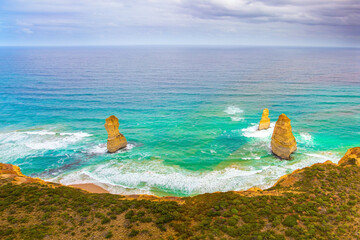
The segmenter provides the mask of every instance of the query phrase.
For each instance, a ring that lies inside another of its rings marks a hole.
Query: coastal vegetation
[[[252,190],[240,192],[212,193],[172,200],[164,198],[144,199],[139,196],[130,197],[108,194],[94,194],[70,187],[53,184],[46,184],[39,182],[15,184],[12,177],[0,177],[0,239],[144,239],[281,239],[360,239],[360,168],[352,154],[351,158],[338,165],[328,162],[299,170],[280,179],[272,188],[265,190]]]

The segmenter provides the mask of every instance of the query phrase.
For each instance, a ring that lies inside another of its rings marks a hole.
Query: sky
[[[360,47],[360,0],[0,0],[0,46],[76,46],[99,45],[199,45],[286,46]]]

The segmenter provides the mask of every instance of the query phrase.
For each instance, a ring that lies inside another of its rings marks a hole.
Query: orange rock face
[[[285,114],[281,114],[278,119],[275,126],[271,141],[271,148],[273,153],[282,159],[290,160],[290,154],[297,150],[297,146],[295,138],[292,132],[291,121]]]
[[[113,115],[106,119],[105,128],[107,130],[108,134],[107,146],[108,152],[112,153],[117,151],[118,150],[127,146],[127,141],[123,134],[122,135],[119,131],[119,123],[118,118]]]
[[[267,129],[270,127],[270,124],[269,111],[266,107],[263,111],[261,120],[260,121],[258,130],[262,130]]]
[[[346,154],[340,159],[339,164],[340,165],[344,166],[345,165],[355,165],[360,166],[360,147],[354,147],[356,148],[351,148],[347,150]]]
[[[13,184],[32,183],[40,183],[44,184],[45,182],[42,180],[41,179],[28,177],[22,174],[20,168],[17,166],[9,164],[6,164],[0,163],[0,178],[4,178],[11,179]]]

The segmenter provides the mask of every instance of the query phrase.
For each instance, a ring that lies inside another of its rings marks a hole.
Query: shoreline
[[[19,184],[28,183],[38,183],[46,185],[56,185],[70,187],[78,189],[83,190],[89,193],[102,194],[109,194],[122,196],[126,198],[133,199],[166,200],[178,200],[184,197],[170,196],[158,196],[150,194],[128,194],[130,195],[112,193],[104,188],[96,184],[92,183],[73,184],[65,185],[58,183],[45,181],[38,178],[34,178],[23,175],[19,167],[15,165],[9,164],[0,163],[0,178],[8,178],[13,179],[13,183]],[[299,168],[291,172],[291,173],[280,176],[273,185],[265,189],[262,189],[255,186],[250,188],[246,190],[234,191],[227,191],[225,192],[246,193],[254,193],[267,191],[278,184],[286,179],[290,176],[305,169],[310,168],[317,165],[326,165],[330,164],[340,166],[340,162],[344,161],[344,159],[349,158],[349,156],[357,158],[357,155],[360,148],[358,147],[348,149],[348,150],[344,156],[336,163],[330,160],[328,160],[322,163],[316,163],[311,165],[304,168]],[[355,165],[360,165],[360,163],[356,162]],[[220,193],[218,191],[212,193]],[[355,153],[350,152],[355,150]],[[211,193],[203,193],[206,194],[213,194]]]
[[[105,191],[100,187],[90,183],[76,184],[67,186],[31,178],[21,174],[19,167],[9,164],[0,164],[0,180],[2,205],[0,211],[4,216],[0,220],[5,227],[0,234],[8,239],[38,238],[65,239],[126,239],[198,239],[210,236],[225,239],[298,239],[305,237],[315,239],[356,239],[360,236],[358,230],[360,198],[360,146],[348,150],[338,164],[328,161],[297,170],[280,178],[274,186],[265,190],[254,188],[242,191],[217,192],[182,198],[160,197],[144,195],[134,195],[92,194],[87,191]],[[26,186],[26,182],[35,184]]]
[[[64,185],[67,186],[72,187],[87,191],[87,192],[92,193],[105,193],[114,194],[112,193],[111,193],[105,189],[93,183],[86,183],[82,184],[78,184]]]
[[[187,197],[191,197],[204,194],[208,194],[220,192],[226,192],[230,191],[237,192],[247,191],[250,189],[255,188],[265,190],[272,187],[282,177],[300,169],[313,166],[315,164],[322,164],[328,161],[330,161],[337,164],[342,156],[337,152],[326,152],[329,154],[309,154],[307,158],[314,158],[318,160],[312,163],[312,161],[296,164],[293,165],[296,167],[287,172],[285,172],[282,174],[274,174],[271,176],[273,180],[260,184],[255,184],[239,189],[222,190],[220,189],[214,191],[195,193],[197,194],[181,195],[176,195],[172,193],[168,192],[161,192],[161,194],[157,194],[157,192],[151,192],[149,191],[143,192],[140,190],[134,189],[134,191],[125,191],[126,187],[119,186],[120,190],[112,188],[108,189],[109,184],[97,181],[96,183],[89,181],[89,178],[86,182],[80,183],[66,181],[68,182],[65,184],[61,183],[61,181],[56,181],[54,182],[66,186],[73,187],[84,190],[90,193],[107,193],[117,195],[126,196],[145,195],[157,197],[173,197],[178,198]],[[213,171],[218,172],[224,172],[221,170],[233,170],[231,169],[239,170],[243,170],[234,163],[224,163],[224,165],[217,169],[213,169]],[[250,175],[250,177],[258,175],[256,174]],[[275,166],[269,166],[272,167],[277,167]],[[116,187],[118,185],[113,185]],[[321,156],[322,158],[318,157]]]

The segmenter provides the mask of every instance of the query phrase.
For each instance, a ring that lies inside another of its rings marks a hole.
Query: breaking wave
[[[258,130],[259,125],[250,126],[250,127],[242,129],[243,135],[244,136],[250,138],[267,138],[271,137],[272,134],[275,126],[275,122],[274,122],[272,123],[271,123],[269,128],[265,130]]]
[[[91,148],[87,151],[87,153],[97,155],[101,155],[107,153],[107,148],[106,143],[104,144],[99,144]],[[122,152],[130,150],[134,148],[135,146],[135,144],[128,143],[126,147],[123,149],[118,151],[121,152]]]
[[[7,160],[15,160],[37,152],[42,151],[60,149],[64,149],[92,135],[84,132],[57,132],[46,130],[42,130],[40,131],[19,131],[0,133],[0,155],[4,157],[6,161]]]
[[[230,115],[231,120],[236,122],[244,120],[244,118],[240,116],[241,112],[242,114],[243,112],[244,111],[239,108],[235,106],[231,106],[227,107],[224,111],[226,113]]]
[[[65,174],[49,180],[68,185],[86,183],[93,183],[102,186],[111,193],[120,194],[145,194],[185,196],[222,191],[241,190],[245,190],[255,186],[262,188],[266,188],[272,186],[280,177],[297,169],[312,165],[312,164],[329,160],[336,162],[340,156],[330,152],[322,152],[320,153],[306,154],[298,156],[292,161],[277,161],[277,165],[271,165],[263,166],[259,169],[249,166],[245,167],[236,163],[222,169],[204,172],[196,172],[184,169],[178,166],[171,166],[164,164],[162,160],[137,161],[129,161],[120,162],[112,161],[94,166],[89,166],[74,172]]]
[[[225,109],[227,110],[224,110],[224,112],[230,115],[236,115],[234,114],[244,113],[242,112],[244,111],[239,108],[235,106],[230,106]]]

